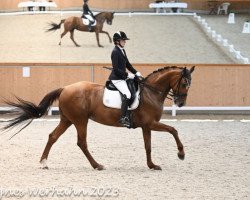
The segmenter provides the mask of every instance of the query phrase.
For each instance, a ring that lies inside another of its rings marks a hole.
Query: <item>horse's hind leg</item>
[[[68,30],[64,30],[64,31],[61,35],[61,36],[60,40],[59,45],[61,45],[61,39],[67,34]]]
[[[70,37],[71,39],[77,47],[79,47],[81,46],[77,44],[74,39],[74,29],[70,31],[70,35],[71,33]]]
[[[50,150],[52,146],[58,139],[68,128],[72,123],[66,119],[62,118],[59,124],[49,136],[49,138],[43,153],[41,158],[40,162],[42,165],[43,169],[48,169],[47,163],[46,163]]]
[[[101,170],[105,169],[103,168],[105,167],[101,165],[96,162],[90,153],[88,149],[87,142],[87,126],[88,120],[84,121],[86,122],[82,122],[76,125],[75,123],[75,125],[77,130],[78,138],[77,144],[81,149],[89,161],[91,165],[94,169]]]

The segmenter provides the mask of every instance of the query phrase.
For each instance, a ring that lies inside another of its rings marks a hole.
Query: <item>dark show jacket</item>
[[[121,49],[117,46],[115,46],[112,52],[111,56],[112,64],[113,68],[111,73],[109,77],[109,80],[124,80],[127,78],[128,74],[126,71],[126,67],[131,73],[136,74],[137,71],[136,71],[130,63],[126,55],[125,49],[124,51],[125,55],[123,54]]]
[[[84,4],[83,7],[83,14],[92,15],[93,17],[93,14],[90,10],[88,5],[86,4]]]

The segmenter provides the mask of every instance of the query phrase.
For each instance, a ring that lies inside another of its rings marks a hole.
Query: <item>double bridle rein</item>
[[[174,85],[174,86],[177,85],[177,91],[175,94],[173,91],[169,91],[168,93],[168,89],[164,91],[162,91],[150,85],[145,82],[145,79],[139,81],[140,84],[142,88],[145,87],[149,88],[152,91],[158,94],[171,100],[175,100],[175,101],[179,99],[179,98],[186,97],[187,95],[187,93],[180,93],[180,88],[182,79],[184,79],[186,83],[184,84],[188,85],[185,87],[190,87],[191,83],[191,80],[188,78],[187,78],[182,72],[180,77]]]

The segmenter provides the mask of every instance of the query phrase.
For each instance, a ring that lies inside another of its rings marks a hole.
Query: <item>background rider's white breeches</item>
[[[91,15],[85,15],[87,14],[83,15],[91,22],[94,22],[95,21]]]
[[[131,98],[131,94],[128,88],[127,84],[125,80],[111,80],[112,82],[119,91],[129,99]]]

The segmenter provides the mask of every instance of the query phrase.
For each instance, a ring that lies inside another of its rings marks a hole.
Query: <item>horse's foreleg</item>
[[[77,44],[74,39],[74,29],[70,31],[70,37],[73,42],[75,45],[75,46],[79,47],[81,46]]]
[[[67,129],[71,124],[71,122],[67,121],[63,121],[61,120],[59,124],[49,136],[49,138],[43,153],[41,158],[40,161],[41,165],[42,163],[42,168],[44,169],[48,169],[47,163],[47,159],[51,148],[52,146],[58,139]]]
[[[102,30],[101,33],[105,33],[108,37],[111,44],[112,42],[112,40],[108,32]]]
[[[67,30],[63,30],[65,31],[61,34],[61,36],[60,40],[59,45],[61,45],[61,39],[66,35],[68,31]]]
[[[104,46],[100,45],[99,38],[99,32],[98,31],[94,32],[96,33],[96,38],[98,46],[98,47],[102,47]]]
[[[142,131],[143,129],[143,135],[145,147],[147,160],[147,164],[150,169],[159,170],[161,170],[161,167],[156,165],[152,162],[151,155],[151,130],[147,128],[143,128]]]
[[[96,162],[90,153],[87,146],[87,121],[86,123],[82,123],[82,122],[77,125],[75,125],[77,130],[78,138],[77,144],[81,149],[89,161],[91,165],[94,169],[101,170],[105,169],[103,168],[105,167],[101,165]]]
[[[172,134],[175,139],[178,149],[178,157],[182,160],[184,160],[185,156],[184,148],[182,143],[181,142],[179,138],[178,133],[176,129],[170,126],[163,124],[159,122],[154,122],[150,125],[150,129],[156,131],[166,131]]]

